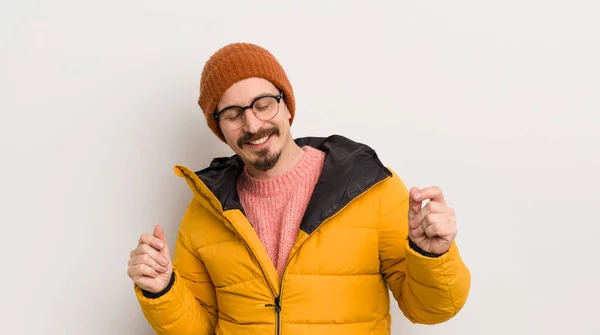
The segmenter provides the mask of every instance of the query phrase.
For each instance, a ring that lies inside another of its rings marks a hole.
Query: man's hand
[[[439,255],[447,251],[450,247],[457,233],[454,210],[448,207],[444,199],[441,189],[435,186],[422,189],[413,186],[409,193],[409,203],[410,207],[408,215],[409,223],[409,238],[419,247],[427,252]],[[422,204],[426,200],[430,200],[423,208]]]
[[[173,269],[170,258],[170,253],[162,227],[157,224],[152,235],[148,234],[142,234],[139,240],[137,248],[131,251],[127,273],[132,280],[141,288],[149,292],[156,293],[160,292],[165,289],[170,281]]]

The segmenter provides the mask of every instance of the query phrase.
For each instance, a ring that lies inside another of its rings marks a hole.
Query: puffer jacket
[[[168,287],[157,295],[146,292],[135,286],[136,295],[146,318],[157,334],[249,334],[317,335],[324,334],[390,334],[391,326],[389,290],[393,293],[400,309],[411,322],[426,324],[441,323],[455,316],[465,304],[470,287],[470,273],[461,259],[456,243],[442,256],[427,255],[409,242],[407,216],[409,205],[408,190],[395,172],[383,165],[372,148],[335,134],[326,138],[304,138],[295,140],[300,146],[309,145],[326,152],[323,170],[301,223],[298,237],[291,251],[284,274],[280,277],[252,226],[245,216],[236,189],[236,178],[242,171],[243,163],[239,157],[217,158],[205,169],[194,173],[184,166],[175,166],[175,173],[186,180],[194,195],[181,221],[173,256],[173,275]]]

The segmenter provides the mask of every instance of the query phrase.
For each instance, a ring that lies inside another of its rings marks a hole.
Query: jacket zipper
[[[275,302],[276,318],[276,334],[279,335],[281,334],[281,311],[280,296],[275,298]]]
[[[298,252],[304,243],[320,229],[320,227],[333,218],[356,199],[364,194],[373,188],[389,178],[390,177],[386,177],[371,186],[352,199],[347,203],[326,219],[301,243],[296,250],[289,259],[291,260]],[[269,304],[270,306],[274,306],[276,310],[276,318],[277,322],[276,331],[276,335],[281,335],[280,324],[281,300],[283,296],[283,280],[287,271],[288,266],[289,262],[287,262],[284,268],[280,281],[280,287],[279,296],[275,298],[275,304],[273,305]]]
[[[281,333],[281,318],[280,314],[281,310],[280,298],[275,296],[274,300],[274,304],[267,304],[264,306],[269,307],[274,307],[274,308],[276,312],[276,318],[275,322],[276,326],[276,330],[275,334],[278,335],[282,334]]]

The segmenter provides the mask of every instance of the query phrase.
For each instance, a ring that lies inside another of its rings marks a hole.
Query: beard
[[[269,148],[267,148],[257,152],[256,154],[258,157],[250,163],[253,167],[260,171],[267,171],[273,168],[277,163],[281,155],[281,151],[271,152]],[[256,140],[260,139],[266,136],[279,136],[280,133],[277,127],[272,128],[259,130],[257,133],[246,133],[238,139],[237,144],[239,148],[243,150],[243,146],[247,143]]]
[[[279,159],[281,154],[281,150],[275,153],[270,153],[269,149],[265,149],[258,152],[259,158],[250,163],[258,170],[263,171],[267,171],[271,169],[275,166]]]

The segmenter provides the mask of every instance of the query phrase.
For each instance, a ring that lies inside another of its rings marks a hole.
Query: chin
[[[265,172],[270,170],[274,168],[279,160],[279,159],[281,155],[281,151],[279,151],[275,153],[269,152],[265,153],[265,155],[258,158],[252,161],[252,166],[258,170]]]

